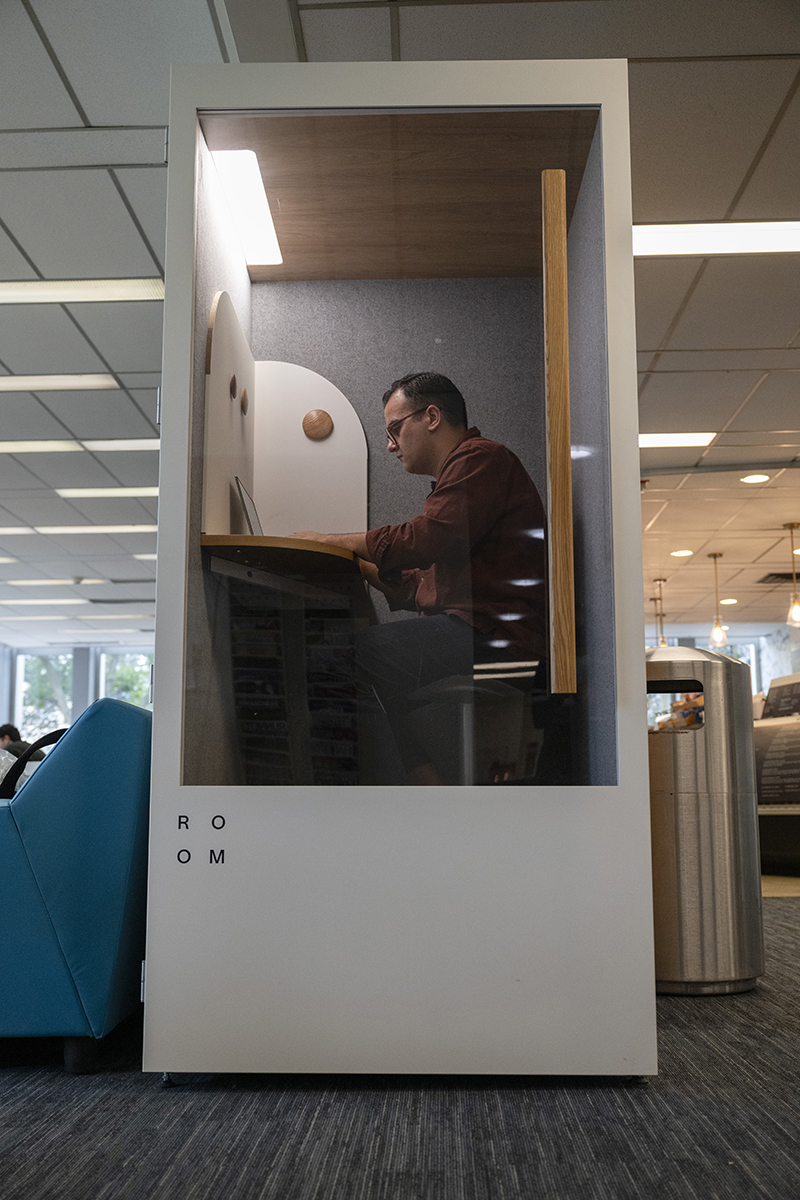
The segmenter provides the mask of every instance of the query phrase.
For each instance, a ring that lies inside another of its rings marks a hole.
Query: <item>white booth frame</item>
[[[624,60],[256,65],[174,67],[171,103],[148,932],[146,965],[144,1070],[179,1072],[322,1072],[652,1075],[657,1071],[646,726],[627,79]],[[379,109],[580,105],[601,109],[607,324],[615,623],[618,780],[616,786],[431,788],[187,786],[181,784],[194,309],[196,137],[199,111]]]

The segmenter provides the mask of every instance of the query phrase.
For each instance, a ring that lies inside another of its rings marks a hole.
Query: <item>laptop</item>
[[[235,476],[235,480],[248,528],[251,535],[263,536],[263,530],[254,501],[238,476]]]

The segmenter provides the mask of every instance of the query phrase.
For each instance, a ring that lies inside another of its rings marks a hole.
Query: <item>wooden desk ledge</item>
[[[204,535],[200,537],[201,548],[217,557],[262,570],[301,575],[312,574],[359,574],[358,562],[352,551],[333,545],[298,538],[236,534],[228,535]]]

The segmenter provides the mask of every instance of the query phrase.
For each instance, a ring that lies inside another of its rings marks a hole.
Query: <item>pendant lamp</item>
[[[727,645],[728,640],[725,631],[722,627],[719,611],[719,598],[717,561],[723,554],[719,552],[708,554],[708,557],[714,559],[715,587],[715,613],[716,611],[715,624],[710,635],[710,646],[715,649],[719,649]]]
[[[787,625],[794,628],[800,628],[800,599],[798,596],[793,535],[794,529],[800,527],[800,523],[796,522],[785,523],[783,527],[789,530],[791,547],[792,575],[793,586],[792,587],[792,594],[788,614],[786,620]]]

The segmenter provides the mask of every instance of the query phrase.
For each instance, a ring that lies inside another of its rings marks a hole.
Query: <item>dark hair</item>
[[[19,730],[11,724],[5,724],[0,727],[0,740],[8,734],[13,742],[21,741],[21,735]]]
[[[393,382],[383,397],[384,408],[394,391],[401,390],[410,407],[418,407],[424,404],[432,404],[438,407],[449,424],[459,428],[467,428],[468,423],[464,398],[456,386],[445,376],[432,372],[410,373]]]

